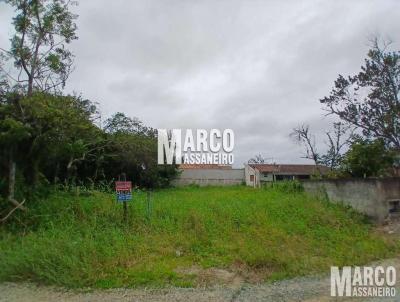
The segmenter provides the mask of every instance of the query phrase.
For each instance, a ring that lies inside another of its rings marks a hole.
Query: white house
[[[246,185],[255,187],[259,187],[262,183],[278,181],[283,180],[308,179],[315,175],[323,175],[329,172],[329,167],[318,165],[310,165],[288,164],[245,164],[245,179]]]

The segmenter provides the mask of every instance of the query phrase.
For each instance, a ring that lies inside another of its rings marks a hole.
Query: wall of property
[[[192,184],[196,184],[201,186],[212,185],[237,185],[242,184],[245,180],[245,174],[244,169],[183,169],[181,175],[173,183],[173,185],[178,186],[182,186]]]
[[[385,178],[383,179],[348,179],[326,180],[306,180],[302,182],[306,192],[313,194],[324,195],[328,197],[330,201],[349,205],[360,212],[365,214],[382,223],[389,215],[389,210],[393,205],[393,201],[400,200],[400,178]]]
[[[245,165],[244,172],[245,182],[247,186],[256,187],[258,187],[260,182],[260,175],[259,171],[246,164]]]
[[[274,181],[274,177],[273,173],[260,173],[260,181],[269,182],[270,182]]]

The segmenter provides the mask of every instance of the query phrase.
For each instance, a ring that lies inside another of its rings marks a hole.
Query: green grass
[[[160,287],[168,285],[183,286],[195,286],[196,276],[176,272],[196,265],[204,268],[215,267],[233,270],[238,267],[257,272],[265,280],[270,280],[329,271],[330,265],[360,265],[377,259],[395,256],[400,249],[398,242],[387,240],[376,235],[364,217],[350,210],[287,188],[256,189],[240,186],[222,188],[218,187],[166,189],[152,193],[151,214],[147,210],[146,194],[142,192],[135,193],[133,202],[129,204],[129,218],[127,224],[122,221],[122,205],[115,202],[114,195],[96,192],[77,197],[70,193],[58,192],[30,207],[29,215],[14,217],[19,222],[0,229],[0,281],[28,280],[41,283],[75,287],[96,287],[100,288],[145,286]]]

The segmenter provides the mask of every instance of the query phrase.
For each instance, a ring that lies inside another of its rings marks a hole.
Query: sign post
[[[151,191],[147,191],[147,210],[146,217],[147,215],[147,220],[150,221],[151,213]]]
[[[115,183],[116,187],[117,201],[119,202],[123,202],[124,219],[126,222],[127,218],[127,201],[133,200],[132,199],[132,185],[131,181],[116,181]]]

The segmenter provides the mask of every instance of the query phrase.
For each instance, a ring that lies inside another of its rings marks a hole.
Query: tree
[[[325,154],[321,155],[320,162],[324,165],[328,166],[332,170],[338,168],[341,164],[343,158],[343,154],[345,147],[349,145],[351,140],[353,136],[353,130],[350,126],[346,125],[341,122],[335,122],[333,125],[333,130],[325,132],[325,134],[328,140],[327,140],[326,144],[328,148]]]
[[[15,189],[16,169],[15,154],[20,143],[29,138],[29,128],[23,122],[16,120],[10,116],[9,108],[0,107],[0,154],[2,159],[4,159],[3,164],[8,166],[8,181],[7,200],[15,207],[6,215],[0,219],[0,221],[4,221],[17,209],[27,210],[23,205],[25,200],[18,202],[15,197]]]
[[[332,90],[329,96],[323,98],[319,101],[326,106],[327,111],[331,114],[337,115],[340,119],[362,130],[364,135],[371,138],[382,139],[386,145],[393,148],[400,149],[400,51],[387,51],[389,43],[385,43],[381,48],[377,39],[375,39],[363,66],[357,75],[346,78],[340,75],[335,82],[335,86]]]
[[[156,131],[150,127],[144,126],[142,122],[135,118],[130,118],[121,113],[116,113],[110,118],[106,120],[104,129],[108,136],[109,144],[105,153],[108,159],[104,166],[105,174],[116,178],[123,173],[137,184],[146,188],[163,187],[168,186],[170,182],[177,174],[177,170],[175,165],[157,165],[157,142]]]
[[[313,160],[316,165],[320,163],[320,155],[317,153],[315,139],[315,135],[311,134],[309,127],[309,125],[303,125],[305,124],[293,129],[292,133],[290,135],[296,142],[303,145],[306,149],[306,153],[304,157],[304,158]]]
[[[343,155],[344,148],[348,145],[353,132],[351,127],[347,126],[340,122],[335,122],[333,125],[333,130],[325,132],[327,139],[325,143],[327,147],[326,153],[322,154],[317,151],[316,144],[316,138],[310,131],[309,125],[302,125],[293,129],[293,131],[290,135],[295,141],[301,144],[305,147],[306,151],[304,158],[313,160],[316,165],[323,165],[327,166],[332,170],[340,166]]]
[[[82,157],[86,158],[102,145],[103,137],[102,131],[93,124],[92,116],[96,114],[96,108],[87,100],[72,96],[60,96],[35,92],[32,96],[19,98],[19,109],[10,102],[0,105],[0,137],[8,139],[0,141],[0,146],[8,152],[12,151],[15,159],[20,165],[27,185],[35,186],[38,182],[38,177],[45,163],[51,162],[56,166],[63,166],[70,170],[79,162]]]
[[[265,163],[265,159],[264,158],[261,154],[258,154],[256,155],[252,158],[248,160],[248,164],[263,164]]]
[[[155,136],[156,131],[152,128],[144,126],[143,122],[136,118],[132,118],[128,117],[123,113],[117,112],[105,121],[104,130],[108,133],[115,133],[136,134],[140,134],[144,135]]]
[[[369,140],[359,138],[354,141],[349,150],[345,155],[343,163],[343,170],[355,177],[376,177],[388,173],[394,162],[394,153],[387,150],[383,139]]]
[[[63,88],[72,68],[73,55],[65,46],[77,38],[75,33],[76,27],[74,21],[76,16],[69,11],[69,7],[74,2],[61,0],[6,0],[5,2],[14,7],[17,13],[13,20],[15,33],[11,39],[11,46],[9,50],[0,48],[0,101],[8,120],[15,120],[7,126],[3,123],[7,132],[14,131],[9,127],[12,123],[15,127],[19,122],[26,128],[34,128],[41,122],[34,119],[28,119],[21,103],[22,99],[27,101],[26,97],[33,97],[35,91],[40,92],[59,91],[59,87]],[[4,146],[7,150],[9,172],[8,177],[8,200],[13,203],[17,202],[14,197],[15,187],[15,177],[17,169],[16,160],[16,149],[14,145],[20,141],[14,139],[12,144]],[[30,138],[28,149],[27,157],[31,159],[32,169],[32,179],[35,184],[39,171],[39,158],[35,152],[41,144],[39,143],[44,135],[38,135]],[[8,60],[13,60],[14,70],[7,70]]]
[[[64,86],[72,68],[73,55],[65,46],[77,38],[75,33],[76,29],[76,25],[73,21],[78,17],[70,12],[69,7],[75,2],[60,0],[5,0],[16,9],[17,13],[13,20],[13,24],[15,29],[15,33],[11,40],[11,46],[10,50],[2,49],[4,56],[8,59],[13,59],[15,68],[15,72],[6,72],[4,65],[0,66],[10,81],[14,83],[14,88],[31,96],[35,89],[44,92],[51,90],[57,89]]]

